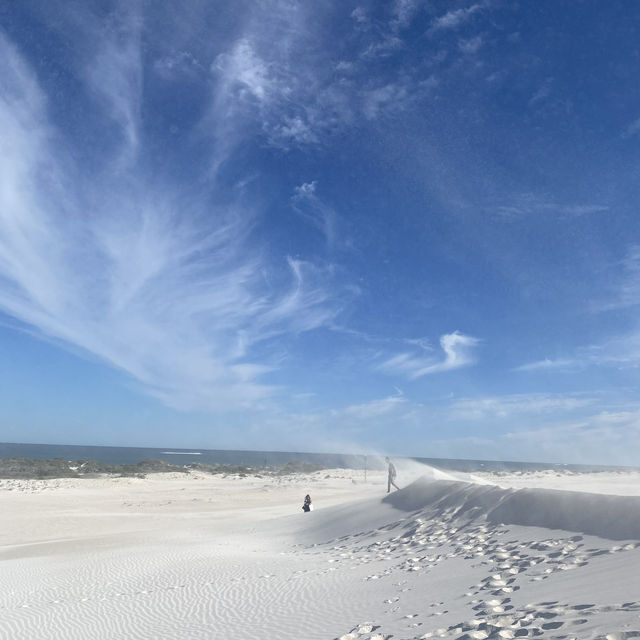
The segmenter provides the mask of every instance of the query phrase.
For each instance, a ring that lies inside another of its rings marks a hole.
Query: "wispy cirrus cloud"
[[[516,371],[530,371],[553,370],[567,370],[581,365],[577,360],[574,360],[565,358],[551,359],[545,358],[545,359],[524,364],[519,366],[514,369]]]
[[[223,208],[212,208],[205,193],[188,196],[169,180],[153,183],[132,158],[125,177],[111,157],[94,159],[102,169],[99,176],[86,174],[66,153],[67,142],[49,118],[47,97],[17,48],[0,34],[0,125],[4,146],[0,166],[0,309],[43,337],[65,344],[127,373],[149,393],[175,408],[216,410],[255,406],[269,398],[274,390],[259,378],[274,366],[264,354],[272,340],[329,325],[338,311],[335,294],[330,292],[328,271],[304,260],[290,258],[281,265],[268,260],[251,237],[252,208],[239,200]],[[118,60],[97,65],[88,86],[107,118],[112,118],[122,135],[121,146],[112,153],[117,161],[122,155],[121,148],[145,151],[136,130],[137,90],[116,68],[127,67]],[[95,42],[98,59],[110,50],[112,40]],[[117,96],[108,96],[97,87],[124,87]],[[263,357],[251,357],[258,344]]]
[[[467,39],[459,40],[458,47],[463,54],[470,55],[474,55],[479,51],[483,44],[483,40],[482,36],[477,36]]]
[[[323,234],[329,247],[334,246],[337,238],[336,230],[338,222],[338,217],[336,211],[320,199],[316,193],[317,187],[317,182],[313,181],[304,183],[295,188],[291,201],[294,210],[301,216],[308,221]]]
[[[635,368],[640,366],[640,331],[635,331],[622,335],[616,336],[601,342],[584,348],[581,352],[586,360],[592,364],[606,366],[612,366],[623,369],[630,368]]]
[[[498,440],[502,450],[520,451],[519,456],[525,451],[535,451],[540,459],[562,462],[629,465],[636,466],[640,448],[640,411],[637,407],[625,410],[599,411],[580,419],[556,421],[541,428],[507,433]]]
[[[581,420],[563,421],[551,421],[541,427],[492,435],[485,435],[443,439],[430,443],[430,449],[434,455],[446,457],[460,456],[475,459],[498,460],[520,460],[530,462],[553,462],[561,464],[596,464],[637,466],[640,449],[640,411],[600,412]]]
[[[552,91],[553,82],[553,78],[547,77],[541,84],[533,93],[531,97],[528,102],[529,107],[533,107],[547,100],[550,95]]]
[[[568,372],[589,367],[611,367],[619,369],[628,369],[640,367],[640,332],[633,331],[625,334],[614,336],[600,342],[575,349],[571,358],[561,358],[554,360],[546,359],[522,365],[513,370],[519,371],[547,371]]]
[[[450,417],[457,419],[472,420],[483,420],[489,418],[511,418],[526,415],[553,414],[568,412],[594,404],[596,399],[585,394],[562,394],[534,393],[532,394],[515,394],[499,396],[486,396],[475,398],[464,398],[454,401],[450,408]]]
[[[430,33],[440,31],[457,29],[472,18],[474,14],[480,12],[483,8],[483,4],[474,4],[469,7],[450,11],[433,20],[430,27]]]
[[[516,371],[549,371],[565,372],[590,367],[611,367],[621,369],[640,367],[640,331],[633,329],[624,333],[611,335],[591,344],[581,345],[568,352],[567,356],[554,359],[545,359],[524,364],[515,368]],[[590,306],[591,312],[598,313],[630,309],[640,304],[640,247],[636,245],[628,247],[623,258],[611,266],[615,275],[610,275],[609,295],[593,301]]]
[[[285,432],[303,446],[310,435],[322,450],[347,451],[367,450],[374,434],[384,450],[401,452],[405,455],[415,455],[418,450],[427,456],[471,459],[543,461],[565,463],[636,464],[640,449],[640,410],[637,404],[605,393],[583,394],[578,393],[518,394],[459,399],[439,405],[416,403],[400,393],[330,410],[268,417],[268,433]],[[452,425],[461,420],[474,427],[468,432],[474,435],[446,437],[450,433],[460,433],[460,429],[453,429]],[[398,433],[412,433],[411,450],[398,449]],[[340,425],[339,436],[332,435],[327,429],[327,424]],[[425,429],[425,425],[446,425],[440,429]],[[480,428],[481,423],[488,424],[490,428]]]
[[[255,8],[242,31],[225,50],[217,55],[211,66],[211,72],[214,83],[211,106],[206,121],[212,129],[218,143],[225,145],[225,153],[252,127],[255,135],[262,135],[270,145],[284,149],[320,143],[322,137],[338,125],[342,125],[352,117],[352,110],[324,68],[326,61],[307,55],[306,50],[314,37],[307,24],[315,12],[312,7],[284,0]]]
[[[640,304],[640,245],[633,245],[628,248],[625,256],[615,266],[619,274],[612,288],[612,294],[609,299],[596,302],[592,305],[595,311],[608,311],[632,307]]]
[[[490,207],[499,219],[509,222],[517,221],[535,215],[552,215],[567,219],[588,215],[602,213],[609,211],[609,205],[603,203],[573,202],[557,202],[529,193],[514,195],[510,202]]]
[[[394,15],[391,24],[392,29],[397,30],[407,27],[413,20],[421,5],[421,0],[395,0],[392,11]]]
[[[97,107],[103,109],[107,116],[113,120],[126,143],[121,148],[131,154],[135,153],[139,144],[142,91],[142,66],[141,43],[142,18],[135,5],[123,7],[121,19],[113,19],[104,26],[93,21],[88,25],[96,46],[87,60],[83,70],[86,87],[95,97]]]
[[[349,38],[351,52],[343,58],[339,51],[329,51],[318,44],[324,34],[316,28],[335,7],[295,3],[288,0],[279,0],[255,7],[238,35],[216,56],[211,65],[212,99],[205,125],[224,149],[223,156],[249,131],[265,140],[269,145],[286,151],[322,146],[333,136],[401,111],[414,101],[429,94],[437,82],[430,72],[425,74],[421,59],[406,65],[401,77],[390,73],[383,61],[402,52],[407,44],[397,31],[408,25],[419,8],[418,3],[402,0],[393,6],[391,19],[380,28],[370,29],[372,18],[364,7],[357,8],[350,14],[358,28]]]
[[[440,339],[440,344],[445,358],[438,360],[432,355],[417,355],[413,353],[400,353],[379,364],[376,369],[385,373],[403,375],[411,379],[416,379],[422,376],[456,369],[473,364],[475,360],[474,350],[481,341],[477,338],[456,332],[443,335]]]
[[[625,138],[633,137],[640,134],[640,117],[628,125],[623,132],[622,137]]]
[[[363,91],[362,100],[363,114],[368,120],[373,120],[390,111],[400,111],[410,98],[411,88],[404,82],[400,81],[396,81],[374,88]]]
[[[263,137],[269,145],[285,150],[320,145],[325,137],[353,120],[353,109],[343,92],[335,87],[322,76],[318,77],[313,66],[304,66],[293,59],[291,50],[302,46],[303,36],[287,47],[282,44],[259,45],[265,34],[258,38],[250,34],[237,41],[229,51],[219,54],[212,66],[212,75],[216,81],[214,95],[206,122],[212,130],[218,150],[214,168],[219,167],[242,139],[246,139],[248,133]]]
[[[351,419],[368,420],[390,414],[407,405],[407,400],[400,394],[396,395],[374,400],[360,404],[351,405],[335,413]]]
[[[470,457],[474,459],[540,461],[581,464],[611,464],[636,466],[640,452],[640,410],[636,407],[611,411],[607,410],[597,411],[580,418],[557,419],[551,413],[540,426],[482,435],[438,440],[429,444],[433,455]]]
[[[153,67],[155,72],[166,80],[180,79],[186,76],[194,78],[204,75],[206,71],[202,64],[190,51],[175,51],[165,55],[155,60]]]

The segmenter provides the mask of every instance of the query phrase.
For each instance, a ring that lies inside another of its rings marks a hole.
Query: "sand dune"
[[[360,473],[337,470],[283,479],[207,477],[199,474],[128,479],[0,482],[0,508],[7,517],[0,532],[0,637],[15,639],[136,638],[313,639],[372,640],[428,638],[627,638],[640,637],[640,498],[482,485],[428,470],[425,476],[387,497],[383,474],[370,474],[365,485]],[[304,515],[300,508],[305,492],[311,492],[317,510]]]
[[[431,518],[441,518],[452,513],[458,518],[481,518],[492,524],[515,524],[573,531],[596,535],[615,540],[634,538],[640,540],[640,496],[619,496],[536,488],[515,490],[469,483],[434,481],[421,478],[399,493],[393,494],[385,500],[397,508],[408,510],[429,508]]]

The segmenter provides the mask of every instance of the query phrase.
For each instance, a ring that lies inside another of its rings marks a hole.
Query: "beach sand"
[[[362,471],[336,470],[279,477],[212,476],[203,473],[150,475],[145,478],[101,478],[46,480],[0,480],[0,639],[20,640],[161,638],[246,640],[251,639],[376,639],[452,638],[461,639],[506,638],[618,639],[640,637],[640,473],[579,474],[558,472],[465,475],[441,472],[417,464],[399,468],[400,491],[387,495],[385,474],[370,471],[365,484]],[[315,509],[306,515],[301,508],[305,493],[311,493]]]

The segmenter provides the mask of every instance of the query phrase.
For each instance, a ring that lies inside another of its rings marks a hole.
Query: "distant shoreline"
[[[0,460],[6,458],[21,458],[35,460],[63,459],[81,461],[93,460],[108,465],[135,465],[147,460],[161,460],[170,464],[176,463],[179,457],[179,464],[201,463],[214,466],[224,465],[253,467],[279,467],[294,461],[318,464],[325,468],[332,468],[381,470],[385,468],[384,459],[386,452],[376,454],[328,453],[290,451],[271,451],[212,449],[182,449],[178,447],[124,447],[18,443],[0,443]],[[479,460],[391,455],[396,461],[411,460],[445,470],[467,472],[496,471],[510,472],[521,471],[566,470],[577,472],[622,471],[636,470],[640,467],[594,464],[577,464],[550,462]]]
[[[252,467],[241,465],[212,465],[200,463],[193,463],[185,465],[175,465],[162,460],[145,460],[135,464],[112,465],[93,460],[68,460],[61,458],[48,459],[2,458],[0,462],[0,479],[48,479],[71,478],[90,478],[102,475],[125,477],[144,477],[148,474],[159,473],[178,473],[187,474],[194,470],[215,475],[219,474],[230,475],[278,476],[296,473],[310,473],[325,469],[322,465],[306,462],[292,461],[280,466]]]

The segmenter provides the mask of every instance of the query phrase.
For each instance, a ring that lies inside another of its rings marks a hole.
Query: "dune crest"
[[[454,481],[433,480],[427,476],[416,480],[409,486],[384,498],[384,502],[404,511],[427,509],[437,518],[446,515],[469,519],[481,518],[493,524],[532,526],[578,532],[615,540],[640,539],[640,496],[619,496],[536,488],[522,489],[504,489],[496,486]]]

